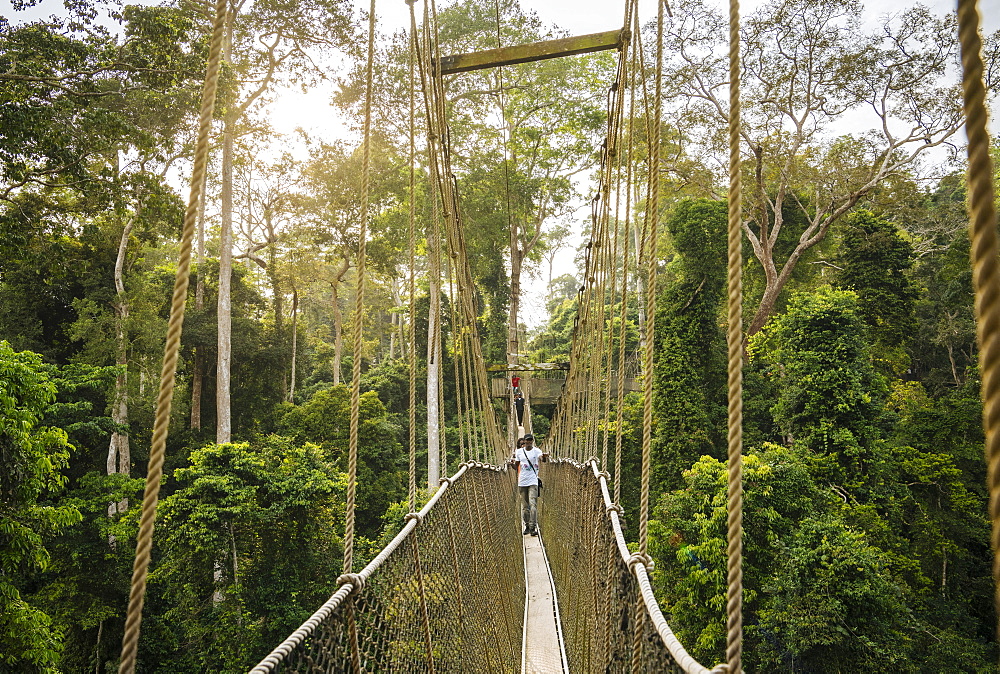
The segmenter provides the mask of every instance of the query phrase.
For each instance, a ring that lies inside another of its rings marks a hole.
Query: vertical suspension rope
[[[370,191],[370,160],[371,106],[374,52],[375,22],[375,0],[371,0],[369,11],[369,26],[362,148],[362,183],[357,262],[356,298],[354,317],[348,470],[348,481],[346,502],[343,573],[350,574],[353,569],[353,557],[357,480],[358,440],[360,401],[360,384],[362,348],[367,227]],[[361,660],[353,599],[346,610],[353,671],[357,674],[361,671]]]
[[[648,231],[646,245],[646,307],[644,365],[644,389],[642,455],[642,478],[639,537],[640,554],[647,555],[648,543],[648,521],[651,448],[653,381],[653,348],[655,333],[655,318],[658,222],[659,216],[659,176],[662,103],[662,83],[664,0],[660,0],[658,4],[657,27],[657,40],[653,132],[651,140],[649,164],[649,192],[647,206]]]
[[[620,48],[618,68],[615,87],[615,103],[611,123],[614,131],[610,134],[613,139],[609,161],[609,177],[614,180],[613,189],[615,197],[613,212],[613,234],[608,235],[611,239],[609,258],[610,269],[605,273],[610,274],[610,288],[601,305],[607,304],[608,321],[613,321],[614,302],[618,292],[618,260],[621,252],[620,237],[620,223],[621,189],[623,177],[621,161],[623,156],[621,144],[622,136],[622,119],[625,107],[625,99],[628,83],[628,42]],[[606,342],[606,351],[602,351],[602,358],[606,358],[606,366],[602,370],[608,377],[603,388],[603,397],[601,415],[603,422],[601,441],[601,470],[608,472],[608,462],[610,419],[611,384],[610,373],[614,372],[614,340],[610,335]],[[612,222],[610,197],[606,207],[608,223]],[[601,331],[602,337],[606,329],[610,332],[611,325],[605,326],[602,320]],[[628,3],[626,3],[626,14],[624,26],[628,25]],[[617,376],[618,382],[623,378],[620,369]]]
[[[739,0],[730,0],[730,52],[729,173],[730,183],[728,196],[728,440],[727,539],[727,660],[730,673],[738,674],[742,671],[742,450],[742,237],[740,136],[741,132],[740,107],[740,39]]]
[[[376,16],[375,11],[375,0],[370,1],[369,22],[362,149],[362,177],[361,206],[357,260],[357,282],[353,336],[353,345],[348,480],[345,527],[343,573],[352,573],[354,537],[358,448],[359,408],[363,324],[367,226],[370,190],[370,159],[371,107]]]
[[[199,206],[203,199],[209,152],[209,136],[217,92],[222,48],[228,4],[227,0],[217,0],[215,17],[203,91],[189,199],[184,217],[178,264],[171,305],[146,481],[139,526],[119,671],[125,674],[133,674],[135,667],[151,548],[171,410],[174,385],[186,304],[192,245]]]
[[[628,281],[630,252],[633,169],[633,153],[635,104],[635,80],[638,69],[638,61],[639,49],[633,49],[631,57],[631,66],[628,70],[629,110],[625,185],[626,195],[623,250],[622,290],[621,294],[618,359],[619,377],[617,391],[614,485],[614,504],[621,505],[621,470],[623,435],[622,431],[624,398],[625,344],[629,286]],[[637,41],[641,41],[638,25],[637,14],[632,6],[634,0],[628,3],[625,26],[631,30]]]
[[[996,611],[1000,617],[1000,267],[998,263],[997,214],[992,184],[993,166],[989,152],[990,142],[987,126],[986,94],[983,78],[984,69],[978,5],[977,0],[958,0],[958,25],[963,75],[963,97],[968,143],[968,164],[967,175],[970,215],[971,261],[973,273],[983,408],[984,445],[989,495],[989,513],[992,525],[991,540],[995,589],[994,599]],[[1000,636],[1000,621],[996,630]]]
[[[459,353],[460,349],[455,321],[455,294],[453,284],[452,266],[450,262],[446,265],[447,275],[449,306],[452,320],[452,356],[455,386],[457,422],[458,426],[457,433],[459,445],[459,463],[464,463],[468,457],[466,449],[465,426],[463,421],[462,392],[459,364]]]
[[[415,290],[415,265],[416,213],[415,194],[416,190],[415,169],[416,154],[415,141],[415,85],[416,33],[413,0],[407,0],[411,20],[409,78],[409,218],[408,226],[409,244],[409,316],[408,334],[409,344],[409,409],[408,413],[409,429],[408,437],[409,445],[409,478],[408,489],[409,511],[416,512],[416,389]]]
[[[664,0],[658,0],[654,111],[648,163],[648,192],[645,218],[647,233],[645,242],[646,266],[646,313],[644,331],[643,369],[644,381],[642,453],[639,537],[639,554],[648,559],[648,530],[651,459],[653,378],[653,349],[655,334],[655,303],[657,256],[657,229],[659,214],[659,176],[662,103],[662,72],[663,50]],[[646,617],[642,600],[637,605],[636,633],[634,638],[633,671],[642,659],[642,639]]]

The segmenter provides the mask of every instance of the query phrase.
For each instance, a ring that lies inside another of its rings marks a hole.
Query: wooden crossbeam
[[[486,368],[488,372],[519,371],[544,371],[569,370],[569,362],[565,363],[519,363],[497,364],[491,365]]]
[[[618,48],[629,39],[629,31],[622,29],[604,32],[482,51],[441,57],[440,64],[441,74],[451,74],[506,65],[529,62]]]

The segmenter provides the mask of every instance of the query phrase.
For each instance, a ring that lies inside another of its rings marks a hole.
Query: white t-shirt
[[[523,447],[515,450],[515,459],[520,462],[519,470],[518,483],[519,487],[538,485],[538,470],[541,457],[543,453],[537,446],[529,450]]]

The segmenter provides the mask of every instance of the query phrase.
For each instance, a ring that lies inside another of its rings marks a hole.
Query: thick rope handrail
[[[958,25],[963,75],[963,98],[968,140],[968,182],[970,217],[969,230],[972,243],[971,251],[979,357],[982,382],[981,389],[990,516],[992,525],[991,544],[993,555],[994,598],[996,611],[1000,617],[1000,265],[997,232],[997,213],[994,200],[993,167],[989,152],[990,142],[987,126],[986,92],[983,77],[984,69],[980,32],[980,17],[977,0],[958,0]],[[996,629],[1000,636],[1000,621]]]
[[[727,660],[729,672],[742,673],[742,512],[743,502],[742,479],[742,212],[740,138],[741,134],[740,105],[740,39],[739,0],[730,0],[730,49],[729,172],[730,184],[728,194],[728,273],[727,321],[728,370],[727,559]]]
[[[203,90],[189,200],[184,217],[178,264],[171,304],[144,496],[142,506],[119,671],[125,674],[131,674],[135,668],[147,577],[150,560],[157,505],[164,459],[188,288],[192,245],[197,217],[206,180],[209,150],[209,137],[217,92],[225,24],[228,5],[227,0],[216,0],[216,10]]]
[[[317,627],[345,601],[355,590],[354,584],[349,582],[340,586],[318,610],[258,664],[251,670],[249,674],[266,674],[272,671],[298,646],[307,638],[313,634]],[[403,543],[419,525],[426,516],[437,504],[452,485],[468,472],[470,466],[502,469],[473,462],[466,462],[461,465],[456,473],[442,482],[441,486],[414,517],[407,517],[405,525],[389,544],[356,575],[363,583],[375,574],[385,562]]]

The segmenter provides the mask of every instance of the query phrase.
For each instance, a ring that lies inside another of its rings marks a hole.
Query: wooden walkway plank
[[[522,674],[566,674],[567,670],[561,642],[561,635],[557,623],[555,598],[547,560],[540,537],[524,536],[524,549],[527,593],[526,602],[523,651],[522,660]]]

